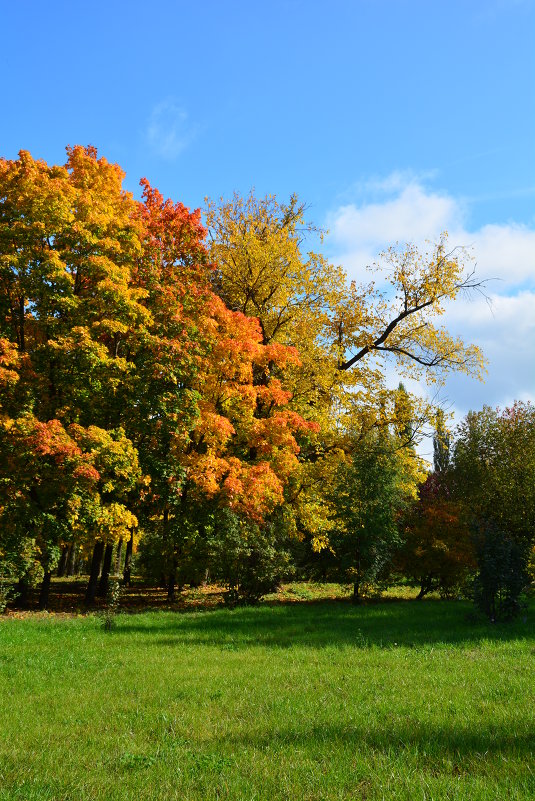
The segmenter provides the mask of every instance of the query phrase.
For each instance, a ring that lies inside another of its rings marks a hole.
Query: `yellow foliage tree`
[[[310,529],[318,548],[327,543],[330,513],[324,490],[336,473],[336,463],[374,430],[385,426],[399,433],[411,422],[411,440],[400,444],[399,458],[407,462],[405,471],[413,483],[407,490],[413,495],[422,476],[422,464],[410,447],[424,423],[433,419],[436,411],[431,402],[388,388],[385,376],[387,363],[395,360],[400,377],[424,379],[431,384],[442,383],[449,372],[458,371],[481,377],[485,362],[480,349],[454,337],[435,321],[443,314],[447,302],[482,286],[467,265],[468,255],[463,248],[448,249],[446,234],[425,254],[411,244],[402,250],[391,247],[372,270],[387,280],[358,285],[348,280],[342,268],[333,266],[321,255],[304,249],[307,236],[323,233],[305,220],[306,207],[294,194],[286,204],[271,196],[257,198],[252,191],[245,199],[236,194],[230,201],[208,202],[206,216],[211,240],[210,256],[215,266],[214,281],[216,290],[230,308],[259,319],[264,343],[276,342],[298,348],[301,361],[285,371],[282,388],[292,394],[291,408],[319,425],[319,431],[302,454],[300,476],[294,491],[294,508],[302,510],[303,520],[296,525]],[[258,383],[267,377],[258,374]]]

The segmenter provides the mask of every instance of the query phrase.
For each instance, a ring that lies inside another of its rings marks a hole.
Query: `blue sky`
[[[121,164],[127,174],[125,186],[136,193],[139,177],[145,176],[165,194],[196,208],[205,198],[247,191],[254,185],[258,193],[272,192],[283,198],[296,191],[310,206],[309,217],[332,231],[324,247],[358,279],[366,263],[394,239],[419,241],[447,227],[458,244],[474,246],[479,274],[504,279],[491,285],[493,314],[483,305],[460,307],[447,318],[452,327],[484,344],[491,361],[487,386],[455,379],[446,392],[459,414],[488,402],[494,405],[535,396],[535,3],[531,0],[362,0],[300,1],[207,0],[202,4],[156,0],[152,3],[120,0],[103,2],[0,0],[3,36],[0,67],[3,114],[0,119],[0,155],[13,159],[21,147],[50,162],[63,162],[65,144],[95,144],[102,155]]]

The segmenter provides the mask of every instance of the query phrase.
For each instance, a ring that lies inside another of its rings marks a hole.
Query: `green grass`
[[[98,617],[37,617],[0,619],[0,801],[192,800],[352,799],[461,800],[535,799],[535,633],[532,620],[499,626],[469,620],[469,605],[456,602],[389,602],[360,607],[334,601],[184,613],[162,612],[118,616],[116,629],[106,634]]]

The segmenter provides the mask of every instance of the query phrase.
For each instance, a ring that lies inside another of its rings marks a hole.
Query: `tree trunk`
[[[15,589],[16,595],[15,602],[17,606],[24,609],[28,607],[29,603],[30,586],[28,581],[27,576],[21,576],[18,581]]]
[[[174,600],[175,596],[175,588],[176,578],[175,571],[174,569],[170,572],[169,576],[167,588],[167,599],[170,601]]]
[[[75,572],[75,563],[76,551],[74,546],[75,545],[71,543],[68,548],[68,554],[67,556],[65,574],[69,577],[74,576]]]
[[[43,580],[41,586],[39,598],[39,610],[46,610],[48,606],[50,585],[52,572],[51,570],[47,570],[44,574]]]
[[[355,565],[356,565],[354,573],[355,581],[354,579],[353,589],[352,602],[357,604],[360,603],[360,585],[362,574],[360,569],[361,565],[360,553],[357,547],[355,554]]]
[[[119,574],[121,566],[121,561],[123,545],[123,539],[121,536],[118,541],[116,554],[115,561],[115,574]]]
[[[433,579],[428,576],[420,581],[420,590],[417,596],[417,600],[422,600],[426,594],[427,594],[431,591],[433,584]]]
[[[131,535],[127,543],[125,557],[125,562],[123,576],[123,584],[126,586],[130,586],[131,580],[131,565],[133,549],[133,530],[131,530]]]
[[[90,571],[90,575],[87,588],[85,600],[86,605],[90,605],[94,603],[96,594],[98,579],[104,551],[104,544],[101,540],[95,543],[93,552]]]
[[[56,572],[57,577],[61,577],[65,576],[66,572],[67,560],[69,550],[68,546],[63,546],[62,553],[58,565],[57,570],[57,574]]]
[[[106,597],[108,590],[109,582],[113,553],[113,544],[107,544],[105,550],[101,576],[98,588],[98,597]]]
[[[83,556],[80,550],[76,550],[74,561],[74,576],[78,576],[82,574],[85,563]]]

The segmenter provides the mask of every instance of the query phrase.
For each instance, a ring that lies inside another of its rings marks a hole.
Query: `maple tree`
[[[153,317],[155,341],[144,339],[150,353],[143,360],[143,366],[151,370],[150,387],[135,408],[138,416],[135,428],[145,434],[138,442],[143,461],[151,465],[152,491],[145,506],[146,525],[154,531],[160,524],[160,551],[166,554],[169,593],[172,598],[179,562],[183,558],[187,539],[195,538],[200,516],[199,506],[211,500],[259,523],[284,500],[283,489],[291,473],[297,468],[299,447],[295,435],[314,428],[297,414],[286,410],[290,395],[270,373],[300,362],[296,351],[278,343],[264,344],[258,321],[228,307],[212,289],[213,269],[206,250],[199,212],[191,213],[180,204],[173,204],[145,182],[140,215],[146,230],[141,257],[133,277],[148,293],[145,302]],[[154,365],[159,366],[156,381],[163,381],[165,393],[154,395]],[[158,406],[148,409],[146,404],[158,398]],[[156,345],[156,354],[150,354],[151,345]]]
[[[98,156],[94,148],[73,147],[64,167],[51,167],[22,151],[17,161],[0,160],[0,279],[3,301],[0,311],[2,406],[7,424],[14,432],[22,415],[32,414],[39,424],[58,426],[98,463],[96,485],[92,500],[84,505],[84,526],[71,525],[70,537],[93,549],[94,573],[99,571],[103,547],[125,538],[139,520],[160,530],[162,541],[172,542],[171,576],[180,530],[184,525],[185,498],[210,499],[260,523],[283,499],[283,487],[299,462],[296,436],[314,426],[286,408],[290,397],[269,369],[281,371],[300,360],[294,349],[263,342],[257,321],[232,310],[213,292],[211,268],[199,213],[165,199],[145,179],[140,203],[122,189],[123,171]],[[40,550],[47,575],[53,564]],[[145,489],[133,492],[140,480]]]

